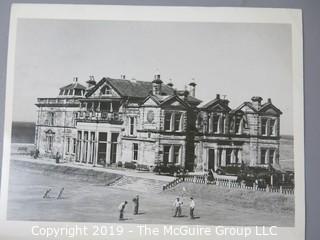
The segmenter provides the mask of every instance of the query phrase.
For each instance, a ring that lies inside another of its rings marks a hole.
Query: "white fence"
[[[182,176],[177,178],[171,182],[163,186],[163,190],[166,190],[174,187],[178,184],[182,182],[190,182],[196,184],[215,184],[213,185],[224,187],[236,189],[243,189],[255,191],[267,192],[284,194],[289,195],[294,195],[294,189],[292,188],[287,188],[280,186],[279,188],[268,186],[268,184],[266,188],[260,188],[256,185],[255,187],[255,185],[251,187],[244,184],[231,179],[227,180],[228,179],[216,179],[213,181],[208,181],[206,176],[199,176],[193,175],[195,176]]]

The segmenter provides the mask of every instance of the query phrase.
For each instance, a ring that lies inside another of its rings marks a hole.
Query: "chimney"
[[[190,95],[193,97],[195,97],[195,93],[196,85],[197,85],[194,81],[190,83],[189,82]]]
[[[78,77],[74,77],[73,80],[74,83],[77,83],[78,81]]]
[[[263,100],[263,98],[259,96],[254,96],[251,98],[253,106],[254,107],[258,110],[260,109],[262,100]]]
[[[154,95],[161,95],[161,91],[162,83],[163,83],[161,79],[160,78],[160,74],[157,74],[154,76],[154,80],[152,82],[152,91]]]
[[[121,74],[120,78],[123,80],[127,79],[126,78],[126,75],[122,74]]]
[[[172,79],[169,79],[169,83],[166,85],[169,86],[171,88],[172,88],[174,84],[172,83]]]
[[[220,99],[220,94],[216,94],[216,99]]]
[[[268,103],[272,104],[270,103],[272,103],[271,98],[268,98]]]
[[[87,87],[90,88],[96,85],[96,83],[95,79],[93,75],[91,75],[90,77],[89,75],[89,80],[85,83],[87,83]]]

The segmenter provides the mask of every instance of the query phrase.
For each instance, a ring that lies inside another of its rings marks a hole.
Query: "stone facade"
[[[279,131],[281,111],[272,104],[270,99],[263,105],[261,97],[253,97],[251,102],[245,102],[235,109],[230,109],[228,100],[222,99],[218,96],[210,102],[203,104],[195,96],[195,83],[190,83],[190,91],[176,91],[171,84],[163,84],[160,75],[156,75],[153,81],[147,82],[132,80],[104,78],[97,82],[91,77],[86,88],[76,81],[60,89],[59,97],[53,98],[39,98],[37,103],[38,111],[38,118],[36,126],[36,145],[42,155],[53,157],[58,151],[64,160],[81,164],[88,164],[94,166],[105,166],[129,162],[146,166],[151,168],[159,164],[172,164],[181,166],[192,171],[205,171],[209,169],[216,169],[220,166],[247,164],[253,166],[266,167],[270,164],[278,164],[279,156]]]

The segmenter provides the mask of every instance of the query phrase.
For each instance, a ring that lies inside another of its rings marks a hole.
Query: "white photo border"
[[[32,222],[12,221],[6,221],[8,193],[10,160],[13,95],[16,39],[17,23],[19,19],[53,19],[76,20],[102,20],[135,21],[174,22],[205,22],[238,23],[261,23],[290,24],[292,37],[293,105],[294,135],[294,158],[295,180],[295,227],[278,227],[277,236],[267,236],[262,239],[305,239],[305,193],[304,160],[304,120],[303,63],[302,14],[300,9],[250,8],[218,7],[178,7],[150,6],[131,6],[97,5],[45,4],[13,4],[11,10],[7,67],[5,111],[5,121],[3,141],[3,162],[1,179],[0,222],[0,236],[5,233],[7,239],[14,237],[25,239],[31,236],[30,228],[36,223]],[[135,224],[124,224],[123,226],[130,235],[124,237],[128,239],[136,239],[141,237],[136,230]],[[63,223],[37,222],[38,226],[62,226],[71,225],[77,223]],[[152,236],[145,239],[159,239],[163,237]],[[167,239],[176,239],[176,236],[166,236]],[[255,235],[245,238],[248,239],[257,239]],[[79,237],[79,239],[92,239],[92,237],[86,238]],[[239,239],[224,237],[220,239]],[[95,223],[87,223],[88,226]]]

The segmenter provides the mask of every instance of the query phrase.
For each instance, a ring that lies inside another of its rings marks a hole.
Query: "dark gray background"
[[[6,68],[10,7],[11,3],[48,3],[101,4],[128,5],[144,5],[181,6],[215,6],[252,7],[285,8],[297,8],[303,10],[304,46],[304,71],[305,127],[305,146],[306,206],[306,240],[320,240],[318,228],[320,226],[320,198],[318,178],[320,167],[320,163],[318,147],[318,141],[320,137],[320,129],[317,123],[319,118],[319,98],[318,91],[320,88],[320,81],[318,78],[320,75],[320,46],[320,0],[241,0],[221,0],[219,1],[211,0],[114,0],[24,0],[0,0],[0,113],[0,137],[3,133],[5,105],[5,90]],[[0,139],[0,152],[2,152],[2,136]],[[0,169],[2,159],[0,157]]]

